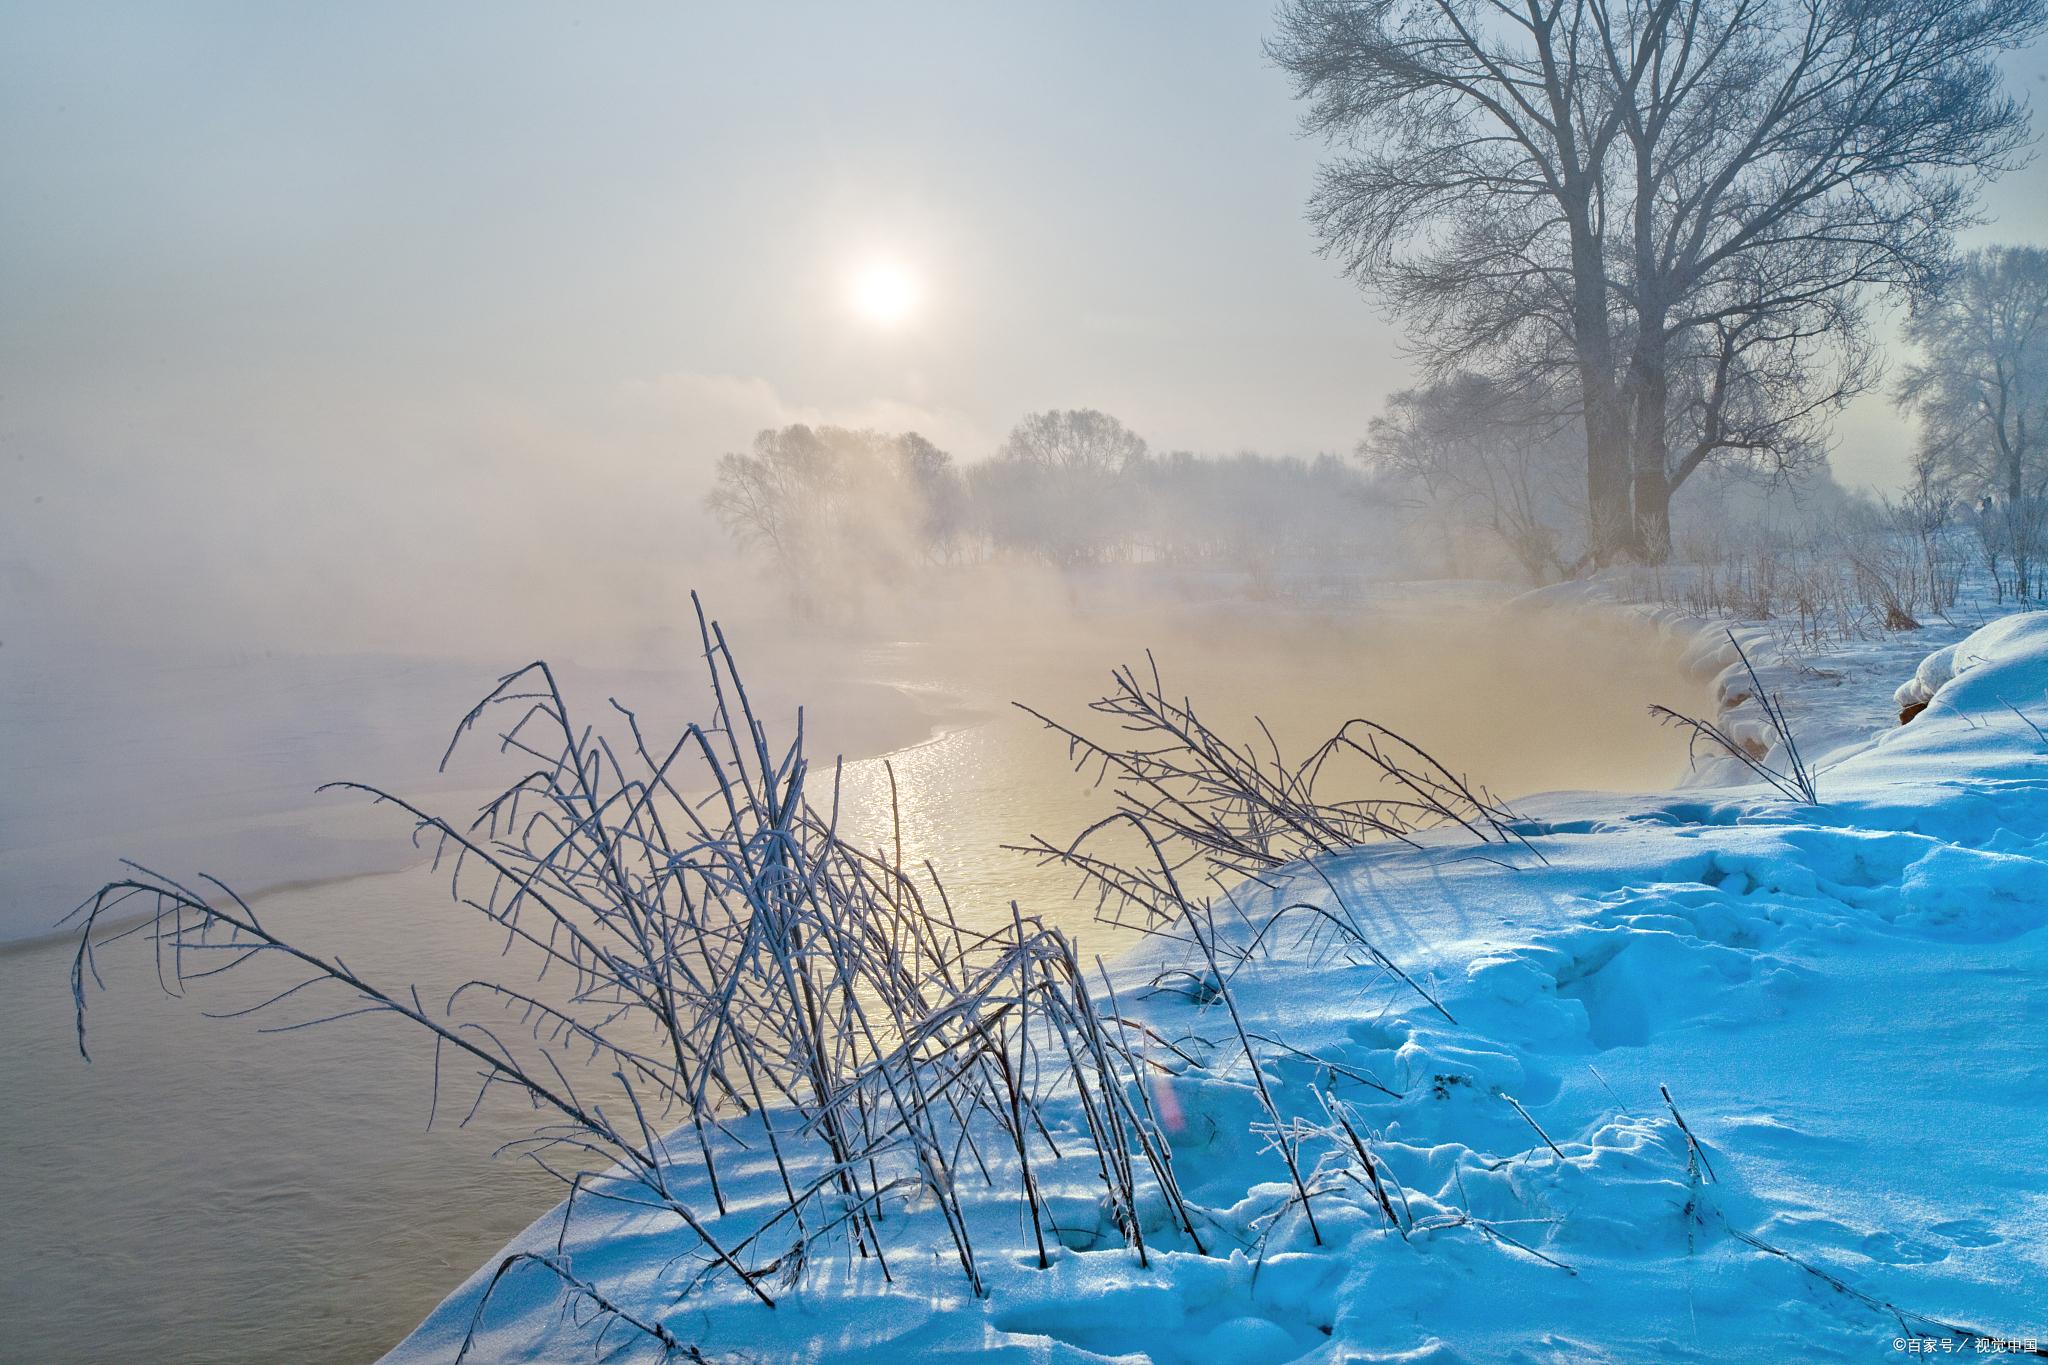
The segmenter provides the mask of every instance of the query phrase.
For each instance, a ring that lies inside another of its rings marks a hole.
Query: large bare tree
[[[1706,461],[1726,454],[1781,464],[1815,456],[1831,412],[1870,382],[1870,339],[1859,304],[1868,291],[1921,284],[1943,259],[1979,180],[2008,166],[2026,141],[2027,110],[2002,91],[1995,58],[2040,33],[2044,0],[1288,0],[1269,48],[1305,103],[1304,127],[1337,145],[1309,207],[1326,252],[1411,319],[1414,344],[1434,376],[1482,366],[1504,382],[1551,387],[1581,408],[1592,559],[1667,552],[1670,493]]]

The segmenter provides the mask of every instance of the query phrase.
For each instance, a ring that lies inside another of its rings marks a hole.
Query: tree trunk
[[[1589,550],[1594,564],[1604,566],[1626,556],[1631,550],[1633,527],[1626,429],[1610,393],[1597,400],[1589,388],[1585,405],[1585,431],[1587,447]]]
[[[1671,543],[1669,508],[1672,489],[1666,448],[1668,392],[1667,353],[1662,339],[1663,317],[1652,314],[1641,319],[1643,336],[1631,361],[1629,385],[1633,423],[1631,434],[1631,467],[1633,486],[1632,552],[1646,562],[1661,564],[1669,558]]]
[[[2014,565],[2016,595],[2023,602],[2030,599],[2033,587],[2035,518],[2033,508],[2026,502],[2024,477],[2025,455],[2024,418],[2022,414],[2018,436],[2008,436],[2001,417],[1998,431],[2005,482],[2006,510],[2005,520],[2011,537],[2009,549]],[[2006,405],[2001,397],[2001,410]]]
[[[1669,509],[1671,491],[1661,464],[1652,470],[1638,465],[1634,480],[1635,549],[1647,563],[1662,564],[1670,558],[1671,536]]]
[[[1573,269],[1573,328],[1587,451],[1588,554],[1595,565],[1604,566],[1627,553],[1633,530],[1630,499],[1627,421],[1616,386],[1605,280],[1599,238],[1589,229],[1590,217],[1584,199],[1576,196],[1566,206],[1571,226]]]

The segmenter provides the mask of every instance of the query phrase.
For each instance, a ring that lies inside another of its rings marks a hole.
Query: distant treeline
[[[1370,576],[1487,577],[1541,584],[1581,573],[1590,562],[1584,485],[1575,475],[1573,417],[1543,411],[1473,376],[1396,394],[1351,456],[1152,454],[1146,441],[1108,414],[1090,410],[1048,411],[1024,418],[991,457],[965,466],[918,434],[797,425],[761,431],[748,452],[724,455],[707,503],[741,548],[765,556],[790,598],[812,608],[847,602],[869,588],[901,585],[922,569],[1009,559],[1069,570],[1116,564],[1157,564],[1244,573],[1279,580],[1331,570]],[[1819,465],[1792,482],[1710,465],[1674,525],[1681,558],[1718,559],[1735,540],[1811,538],[1811,525],[1838,520],[1859,506]]]
[[[814,597],[851,584],[899,580],[918,567],[1016,557],[1063,569],[1115,563],[1150,562],[1259,568],[1290,561],[1358,563],[1375,557],[1392,531],[1392,499],[1374,472],[1338,457],[1200,456],[1182,450],[1155,456],[1146,441],[1109,415],[1086,409],[1036,413],[1019,423],[992,458],[963,466],[919,434],[798,425],[762,431],[749,452],[724,455],[708,505],[736,543],[768,555],[798,596]]]

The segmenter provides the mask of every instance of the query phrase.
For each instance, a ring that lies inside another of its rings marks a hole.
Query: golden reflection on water
[[[1500,798],[1545,790],[1654,790],[1672,784],[1686,763],[1684,741],[1646,714],[1651,702],[1692,706],[1702,686],[1677,670],[1678,648],[1649,625],[1610,615],[1543,613],[1525,617],[1473,607],[1452,614],[1382,613],[1354,618],[1224,618],[1211,638],[1191,638],[1184,624],[1161,618],[1115,630],[1080,631],[1001,657],[904,644],[871,655],[873,673],[970,700],[981,718],[889,755],[906,861],[933,864],[963,918],[982,923],[1008,918],[1010,901],[1059,923],[1095,951],[1112,952],[1131,937],[1094,921],[1092,899],[1075,899],[1073,874],[1002,847],[1040,836],[1060,845],[1116,808],[1112,792],[1068,761],[1066,740],[1009,703],[1020,700],[1091,737],[1115,740],[1114,724],[1086,709],[1108,687],[1111,666],[1126,661],[1150,675],[1143,651],[1149,635],[1168,695],[1193,697],[1203,718],[1233,740],[1250,740],[1261,718],[1294,762],[1350,719],[1364,715],[1388,725]],[[881,758],[849,762],[840,783],[844,829],[878,847],[892,843],[889,775]],[[1373,792],[1329,790],[1325,797],[1360,797]]]

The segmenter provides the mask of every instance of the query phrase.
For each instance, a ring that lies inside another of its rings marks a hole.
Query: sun
[[[876,327],[893,328],[905,323],[916,311],[921,299],[921,291],[917,277],[902,263],[890,260],[876,260],[861,266],[850,279],[849,301],[855,314]]]

